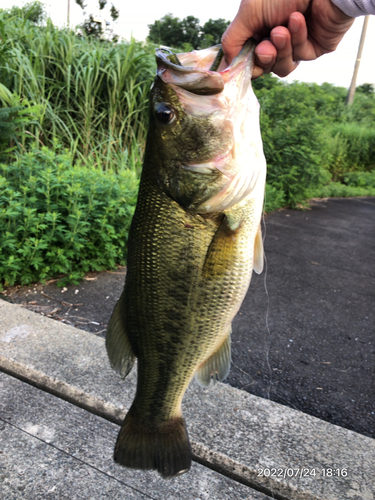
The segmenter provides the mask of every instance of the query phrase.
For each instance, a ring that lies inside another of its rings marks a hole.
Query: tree
[[[230,22],[223,19],[215,20],[211,19],[205,23],[203,27],[200,24],[200,20],[193,16],[188,16],[181,20],[169,13],[152,24],[148,25],[149,29],[148,41],[152,42],[158,45],[163,45],[177,49],[181,49],[191,50],[191,48],[199,49],[208,47],[220,43],[221,37]]]
[[[374,96],[375,94],[375,84],[365,83],[363,85],[357,86],[356,91],[365,95],[370,95]]]
[[[172,47],[176,47],[185,42],[181,39],[183,38],[182,31],[181,22],[179,18],[173,16],[172,14],[168,13],[159,20],[148,26],[149,30],[148,40],[158,45],[164,45]]]
[[[44,6],[41,2],[37,1],[27,3],[22,7],[13,6],[13,7],[4,11],[1,8],[0,11],[6,12],[6,18],[18,17],[22,19],[26,19],[35,24],[39,24],[43,22],[46,18],[46,14]]]
[[[205,23],[202,29],[204,36],[208,36],[212,37],[212,45],[221,43],[221,38],[223,34],[226,30],[230,23],[231,22],[224,19],[220,18],[216,20],[210,19]]]
[[[89,16],[84,22],[81,26],[82,31],[88,36],[95,38],[101,38],[105,33],[109,34],[108,26],[111,24],[105,20],[103,16],[99,16],[91,14]],[[112,3],[109,13],[112,21],[116,21],[119,16],[119,11]],[[99,11],[103,11],[107,5],[107,0],[98,0]],[[75,0],[76,4],[80,6],[84,10],[86,6],[84,3],[84,0]],[[116,41],[118,37],[114,35],[112,29],[112,40]]]
[[[183,36],[183,43],[187,43],[194,47],[199,47],[201,28],[199,19],[193,16],[188,16],[181,21],[181,25]]]

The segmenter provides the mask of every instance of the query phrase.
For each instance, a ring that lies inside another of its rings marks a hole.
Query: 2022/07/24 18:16
[[[257,475],[267,477],[284,477],[282,478],[290,477],[314,477],[320,475],[324,477],[347,477],[348,473],[348,469],[346,468],[305,468],[261,468],[257,469]]]

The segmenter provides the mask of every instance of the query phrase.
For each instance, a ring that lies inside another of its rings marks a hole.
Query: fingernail
[[[284,35],[279,34],[276,34],[272,35],[272,41],[276,47],[276,48],[280,50],[284,49],[284,48],[286,44],[286,36]]]
[[[273,59],[273,56],[269,55],[259,55],[258,53],[258,58],[262,64],[267,65],[271,63]]]
[[[297,34],[300,28],[300,20],[292,16],[290,16],[289,23],[289,27],[288,25],[289,31],[293,34]]]

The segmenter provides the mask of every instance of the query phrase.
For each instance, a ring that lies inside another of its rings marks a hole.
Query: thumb
[[[222,47],[227,64],[230,64],[240,51],[247,40],[255,34],[255,30],[250,25],[245,25],[241,19],[237,16],[236,17],[226,30],[221,39]]]
[[[262,12],[259,6],[260,2],[242,0],[238,13],[223,35],[222,40],[222,46],[226,61],[229,65],[238,54],[247,40],[255,35],[260,34],[259,32],[263,30],[264,24]]]

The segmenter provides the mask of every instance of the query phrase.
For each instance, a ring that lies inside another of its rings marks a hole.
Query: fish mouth
[[[251,76],[254,64],[253,59],[256,43],[255,39],[249,39],[245,44],[242,49],[229,66],[225,67],[224,55],[220,44],[207,49],[183,53],[174,54],[168,50],[160,48],[156,51],[157,73],[164,83],[173,85],[197,95],[215,95],[221,93],[227,83],[234,79],[244,81],[248,80],[248,86],[251,80]],[[218,71],[221,67],[222,71]]]
[[[189,210],[199,213],[223,212],[242,201],[246,196],[257,196],[264,184],[266,170],[259,125],[259,105],[251,86],[251,78],[254,65],[255,39],[249,39],[229,66],[225,67],[225,63],[220,45],[198,51],[179,54],[173,54],[160,49],[156,53],[158,78],[174,91],[185,114],[197,120],[207,121],[218,129],[222,129],[227,139],[219,145],[212,156],[199,158],[196,162],[187,162],[179,167],[189,173],[189,179],[193,176],[204,177],[204,184],[211,182],[218,190],[211,192],[209,197],[198,200],[188,206]]]

